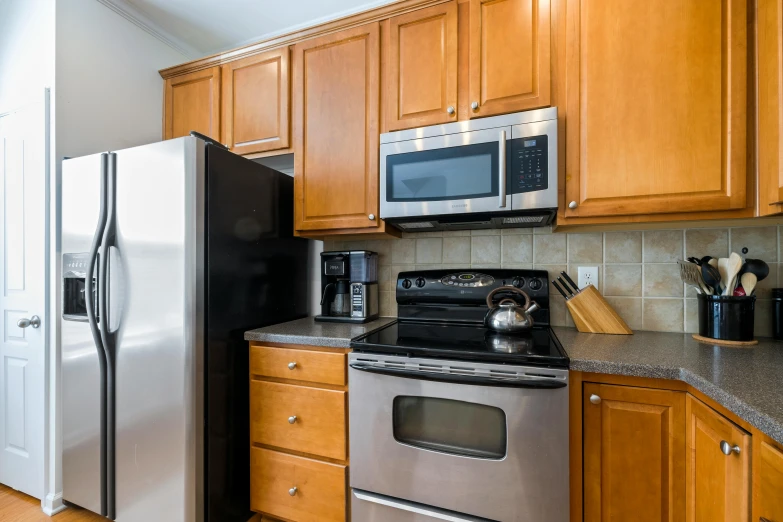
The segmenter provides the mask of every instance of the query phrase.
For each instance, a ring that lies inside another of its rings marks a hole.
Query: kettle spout
[[[540,308],[540,306],[534,300],[526,310],[527,313],[532,313],[539,310]]]

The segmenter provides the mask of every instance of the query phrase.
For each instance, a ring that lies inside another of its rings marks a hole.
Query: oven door
[[[569,516],[568,371],[564,370],[424,359],[353,352],[349,357],[351,488],[454,512],[498,521],[568,522]],[[398,518],[378,518],[379,522],[394,521]]]
[[[396,142],[381,145],[381,218],[411,217],[511,210],[511,197],[507,189],[506,173],[508,166],[506,144],[511,138],[512,127],[499,127],[490,129]]]

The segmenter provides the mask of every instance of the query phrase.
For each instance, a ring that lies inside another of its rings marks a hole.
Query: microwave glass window
[[[506,416],[502,409],[487,405],[447,399],[418,396],[396,396],[393,401],[393,433],[395,440],[406,445],[449,454],[487,459],[503,459],[507,451],[507,427]]]
[[[387,201],[429,201],[471,199],[498,196],[498,163],[499,149],[497,141],[442,149],[420,151],[387,156]]]

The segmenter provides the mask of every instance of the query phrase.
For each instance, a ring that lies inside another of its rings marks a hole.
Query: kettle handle
[[[515,287],[511,286],[502,286],[495,289],[488,294],[486,300],[487,305],[490,310],[496,308],[499,306],[493,303],[493,298],[497,293],[504,292],[510,292],[515,293],[524,297],[525,299],[524,309],[527,310],[531,303],[530,298],[527,293]]]

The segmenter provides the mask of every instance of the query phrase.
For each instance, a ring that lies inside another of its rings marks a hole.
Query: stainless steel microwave
[[[380,216],[388,223],[408,232],[442,230],[544,226],[552,223],[557,212],[557,108],[544,109],[380,134]]]

